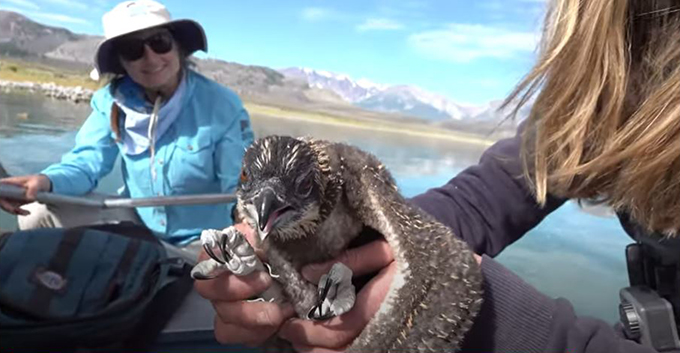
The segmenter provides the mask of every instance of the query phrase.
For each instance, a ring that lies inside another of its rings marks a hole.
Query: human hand
[[[272,283],[272,278],[264,272],[255,272],[245,276],[237,276],[227,271],[214,279],[195,281],[195,288],[200,295],[211,301],[216,313],[214,324],[215,339],[222,344],[243,344],[251,347],[261,345],[277,331],[283,322],[295,314],[292,306],[263,302],[246,302],[245,300],[257,295],[267,289]],[[254,230],[244,223],[234,225],[248,240],[254,248]],[[199,257],[199,261],[207,259],[208,255],[203,250]],[[261,252],[256,249],[257,253],[261,256]]]
[[[27,215],[31,213],[29,211],[19,208],[23,205],[35,200],[37,193],[43,191],[49,191],[51,188],[51,181],[46,175],[40,174],[12,177],[0,179],[0,183],[15,185],[25,189],[25,196],[26,200],[17,200],[5,198],[0,198],[0,208],[11,214],[20,215]]]
[[[345,314],[323,322],[317,322],[295,318],[288,321],[282,326],[279,332],[279,336],[289,341],[298,352],[323,353],[341,352],[356,339],[377,311],[384,300],[397,268],[391,249],[385,240],[378,240],[361,247],[348,250],[337,259],[318,265],[310,265],[303,268],[303,276],[313,283],[318,283],[319,277],[328,272],[334,263],[341,262],[348,266],[356,276],[381,270],[358,294],[353,308]],[[481,265],[482,258],[475,254],[475,260]]]
[[[381,270],[378,274],[367,283],[357,295],[354,307],[348,312],[340,316],[322,322],[305,320],[296,318],[289,320],[283,324],[278,335],[292,343],[293,347],[299,352],[339,352],[346,348],[358,336],[378,310],[386,295],[396,270],[396,266],[390,246],[385,240],[378,240],[357,248],[347,250],[338,258],[322,264],[309,265],[303,268],[302,273],[307,280],[313,283],[317,283],[321,276],[329,271],[334,263],[341,262],[348,266],[356,276],[372,273]]]

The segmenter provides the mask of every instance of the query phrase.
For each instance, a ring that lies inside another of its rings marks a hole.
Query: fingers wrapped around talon
[[[348,311],[353,307],[356,296],[354,287],[351,282],[352,272],[349,268],[341,263],[336,263],[331,269],[328,274],[322,276],[319,282],[317,303],[308,313],[307,318],[311,320],[324,320],[341,315]]]
[[[241,232],[239,232],[233,225],[223,230],[216,230],[212,229],[204,230],[201,234],[201,239],[205,253],[211,258],[198,264],[192,270],[192,276],[196,279],[207,279],[216,277],[222,272],[227,270],[238,276],[244,276],[249,274],[258,269],[264,269],[257,257],[253,249]]]
[[[192,268],[191,273],[191,277],[196,280],[206,280],[216,278],[220,274],[225,271],[224,265],[219,263],[211,259],[201,261]]]
[[[225,262],[216,255],[213,250],[212,247],[207,244],[203,244],[203,247],[205,251],[211,259],[221,264],[225,264]]]

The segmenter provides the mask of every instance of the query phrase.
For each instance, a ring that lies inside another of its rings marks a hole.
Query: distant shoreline
[[[430,138],[483,146],[489,146],[494,143],[494,140],[471,134],[462,133],[452,130],[440,129],[421,124],[394,122],[386,122],[373,120],[353,119],[315,112],[303,111],[297,111],[245,101],[244,105],[251,115],[255,116],[259,115],[271,118],[300,121],[372,131],[398,134],[417,137]],[[39,83],[23,81],[0,80],[0,91],[21,91],[33,93],[41,92],[46,96],[58,99],[70,101],[77,104],[88,103],[95,91],[79,86],[74,87],[57,85],[53,83]]]
[[[386,123],[364,120],[357,120],[312,112],[297,112],[289,111],[273,106],[267,106],[255,103],[248,102],[244,102],[245,107],[250,114],[254,116],[260,115],[270,118],[301,121],[327,125],[336,126],[380,132],[392,133],[417,137],[422,137],[440,139],[461,143],[478,145],[487,147],[493,144],[495,140],[485,138],[452,130],[438,129],[423,125],[403,123]]]
[[[0,88],[3,92],[22,91],[26,91],[32,93],[41,92],[46,96],[62,100],[67,100],[76,103],[89,103],[94,91],[80,86],[71,87],[69,86],[61,86],[52,82],[48,83],[38,83],[26,81],[22,81],[0,80]]]

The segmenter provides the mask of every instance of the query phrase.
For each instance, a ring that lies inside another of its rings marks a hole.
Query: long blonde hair
[[[505,106],[518,102],[514,114],[537,93],[525,130],[522,152],[526,176],[530,181],[539,204],[545,203],[547,194],[604,202],[618,211],[626,212],[649,230],[675,235],[680,227],[680,0],[553,0],[549,6],[537,63],[505,101]]]

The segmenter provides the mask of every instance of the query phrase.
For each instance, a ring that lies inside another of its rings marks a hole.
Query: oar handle
[[[98,200],[80,197],[56,194],[49,192],[38,192],[35,201],[48,204],[69,204],[87,207],[105,207],[104,200]],[[0,198],[5,198],[23,201],[31,201],[26,198],[25,193],[25,189],[15,185],[0,183]]]
[[[0,198],[4,198],[16,200],[25,200],[25,189],[11,184],[0,183]]]
[[[158,206],[181,205],[215,204],[220,203],[230,203],[236,201],[236,196],[232,194],[198,194],[194,195],[162,196],[157,197],[141,198],[110,198],[104,200],[104,207],[110,208],[131,207],[151,207]]]
[[[228,203],[235,202],[237,197],[233,194],[202,194],[190,195],[164,196],[144,198],[116,198],[96,199],[55,194],[50,192],[39,192],[36,196],[36,201],[48,204],[68,204],[87,207],[108,208],[123,208],[146,207],[177,205],[190,205],[205,204]],[[4,198],[28,201],[25,196],[25,189],[14,185],[0,183],[0,198]]]

